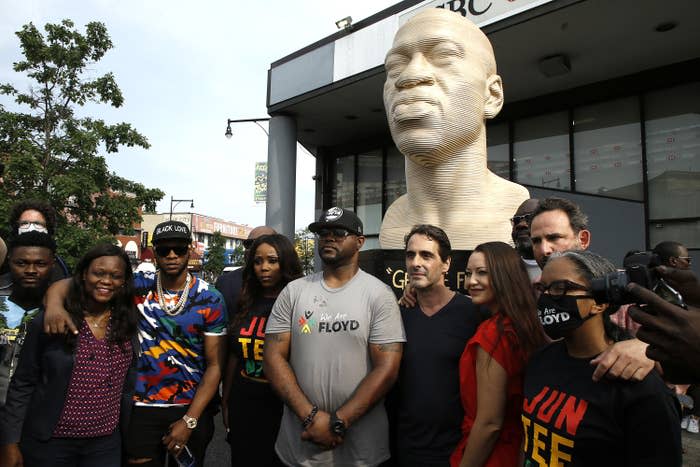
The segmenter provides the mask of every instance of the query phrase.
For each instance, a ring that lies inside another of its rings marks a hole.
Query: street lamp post
[[[172,220],[173,208],[175,206],[181,202],[189,202],[191,203],[190,208],[194,208],[194,206],[193,199],[175,199],[171,196],[169,221],[170,220]]]
[[[296,166],[297,156],[297,125],[294,117],[287,115],[277,115],[271,118],[237,119],[228,119],[225,135],[228,139],[232,137],[231,123],[254,122],[268,137],[268,144],[267,165],[268,169],[266,201],[266,224],[292,239],[294,235],[295,201]],[[260,122],[269,121],[269,132]]]
[[[271,118],[255,118],[251,119],[227,119],[227,127],[225,133],[226,138],[230,139],[233,135],[231,127],[231,123],[243,123],[250,122],[254,123],[263,130],[263,131],[269,138],[269,132],[258,122],[265,121],[269,121]]]

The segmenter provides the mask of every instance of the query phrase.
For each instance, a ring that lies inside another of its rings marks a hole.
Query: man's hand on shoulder
[[[67,296],[72,279],[63,279],[52,284],[46,292],[44,299],[45,310],[44,321],[44,332],[52,335],[69,333],[78,334],[78,330],[63,305],[64,301]]]
[[[415,306],[417,302],[415,290],[412,287],[408,281],[407,277],[402,297],[399,300],[399,305],[406,308],[411,308]]]
[[[644,379],[654,367],[654,361],[646,357],[647,344],[636,339],[633,339],[624,341],[618,342],[590,362],[596,366],[593,376],[593,381],[598,381],[604,376],[616,379],[640,381]]]

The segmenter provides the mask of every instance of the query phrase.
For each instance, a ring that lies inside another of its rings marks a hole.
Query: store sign
[[[549,2],[554,0],[451,0],[447,1],[443,0],[431,0],[421,4],[401,15],[399,19],[399,25],[403,24],[420,11],[427,8],[441,8],[456,12],[469,19],[477,25],[481,27],[501,20]]]

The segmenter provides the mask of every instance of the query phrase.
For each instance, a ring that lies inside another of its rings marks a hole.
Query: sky
[[[195,2],[152,0],[0,0],[0,83],[10,83],[21,90],[28,90],[28,82],[12,70],[12,64],[22,58],[15,32],[30,21],[42,31],[44,24],[70,18],[83,33],[87,22],[100,21],[107,26],[114,48],[88,72],[92,78],[112,71],[125,98],[124,105],[117,109],[104,105],[90,105],[84,109],[85,114],[104,119],[107,123],[127,122],[148,138],[151,148],[122,148],[117,155],[106,155],[110,169],[121,176],[164,191],[166,195],[157,206],[158,212],[169,212],[171,199],[194,199],[194,212],[254,226],[264,224],[266,207],[253,201],[254,165],[267,159],[267,136],[255,123],[234,124],[232,139],[224,138],[227,119],[266,118],[267,73],[271,63],[337,31],[334,21],[351,15],[355,23],[400,1],[396,0],[328,0],[206,1]],[[314,220],[314,158],[298,145],[297,157],[296,228],[303,228]],[[189,203],[179,203],[174,211],[190,212]],[[7,96],[0,96],[0,102],[10,108],[11,102]]]

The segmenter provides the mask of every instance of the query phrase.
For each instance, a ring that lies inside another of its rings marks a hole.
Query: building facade
[[[446,8],[468,17],[483,29],[493,44],[498,66],[504,85],[506,104],[497,118],[488,122],[488,166],[494,173],[528,187],[532,197],[561,196],[577,201],[589,215],[593,236],[592,249],[620,263],[626,251],[649,249],[662,240],[677,240],[689,247],[697,265],[700,255],[700,31],[691,19],[700,17],[700,3],[680,0],[617,0],[474,0],[426,1],[406,0],[271,64],[268,82],[268,110],[272,118],[270,129],[269,170],[296,158],[290,134],[316,157],[316,213],[333,205],[354,209],[363,220],[368,238],[367,248],[377,248],[382,216],[390,204],[405,192],[404,159],[391,140],[382,101],[384,73],[383,59],[399,26],[422,8]],[[285,199],[286,185],[268,187],[271,199]],[[267,221],[280,228],[269,214]]]

